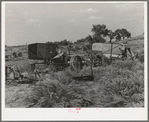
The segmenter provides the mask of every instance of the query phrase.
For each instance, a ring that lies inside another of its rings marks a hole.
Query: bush
[[[14,51],[12,55],[14,56],[15,59],[17,56],[16,51],[15,53]]]
[[[22,52],[19,52],[18,55],[18,57],[22,57]]]

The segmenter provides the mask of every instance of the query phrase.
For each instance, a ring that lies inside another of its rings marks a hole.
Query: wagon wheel
[[[81,70],[82,68],[82,58],[81,60],[80,56],[73,56],[72,58],[71,56],[70,65],[73,70]]]

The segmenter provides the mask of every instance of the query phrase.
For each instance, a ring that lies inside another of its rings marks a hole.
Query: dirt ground
[[[11,85],[7,85],[5,88],[5,107],[8,108],[24,108],[28,106],[28,104],[25,99],[27,91],[32,87],[28,84],[20,84],[16,86]]]

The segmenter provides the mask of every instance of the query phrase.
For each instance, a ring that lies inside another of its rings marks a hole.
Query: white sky
[[[57,3],[53,4],[49,3],[7,3],[5,6],[5,39],[6,45],[21,45],[33,43],[38,42],[57,41],[61,41],[65,39],[75,42],[79,39],[84,38],[90,34],[92,35],[91,29],[93,24],[106,24],[107,28],[113,31],[119,29],[124,28],[131,32],[132,36],[136,36],[142,34],[144,31],[144,4],[142,3],[107,3],[102,3]]]

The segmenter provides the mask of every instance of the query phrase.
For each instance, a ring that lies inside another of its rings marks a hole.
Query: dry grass
[[[34,86],[34,89],[29,96],[33,96],[37,99],[35,100],[31,100],[35,102],[32,107],[143,107],[144,105],[144,68],[143,64],[137,61],[135,63],[131,61],[121,62],[120,61],[106,67],[102,67],[94,68],[94,72],[95,80],[93,81],[75,81],[71,78],[74,74],[77,75],[77,73],[71,72],[70,73],[70,69],[66,69],[65,71],[57,73],[58,74],[53,75],[53,79],[54,77],[56,81],[50,80],[45,83],[45,82],[40,83],[36,86]],[[88,73],[90,72],[90,68],[88,67],[82,70],[80,74],[85,72]]]

